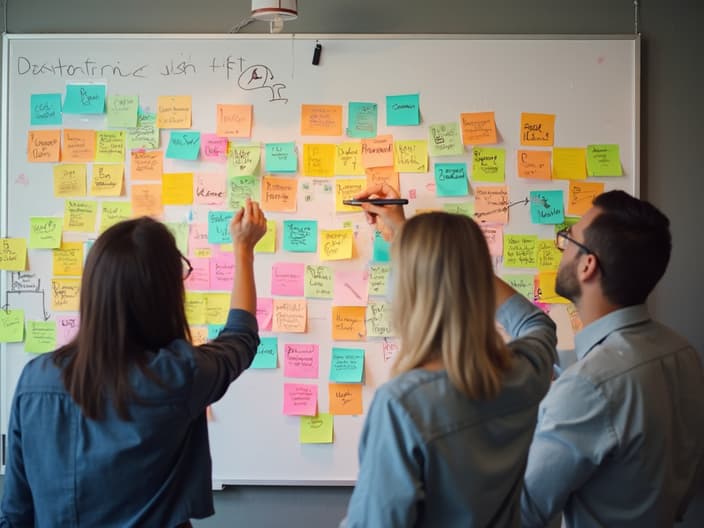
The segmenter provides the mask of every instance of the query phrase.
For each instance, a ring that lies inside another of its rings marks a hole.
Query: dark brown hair
[[[128,403],[135,398],[130,383],[130,371],[136,367],[157,383],[162,383],[147,369],[148,351],[155,351],[176,339],[191,339],[185,313],[182,259],[173,236],[163,223],[145,217],[118,223],[105,231],[95,242],[88,254],[83,272],[80,297],[80,328],[75,338],[54,353],[54,363],[62,369],[63,382],[67,390],[88,418],[100,420],[104,415],[106,402],[111,400],[120,418],[129,420]]]

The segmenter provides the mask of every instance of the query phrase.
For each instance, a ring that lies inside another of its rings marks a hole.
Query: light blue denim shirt
[[[388,528],[412,526],[450,528],[455,527],[518,526],[520,492],[527,454],[535,423],[539,403],[549,388],[555,353],[555,327],[551,319],[521,296],[515,295],[498,309],[497,319],[512,337],[521,336],[509,343],[514,355],[513,367],[505,376],[500,394],[490,401],[471,400],[451,384],[445,371],[414,370],[398,376],[377,390],[363,429],[359,447],[360,471],[344,523],[347,527]]]
[[[171,528],[190,519],[212,515],[211,466],[205,408],[224,394],[231,382],[250,365],[259,342],[256,318],[243,310],[231,310],[226,324],[218,338],[203,346],[194,346],[181,339],[151,354],[148,367],[166,386],[159,386],[136,368],[132,370],[132,385],[141,402],[128,405],[132,421],[120,420],[111,403],[106,408],[106,417],[99,421],[87,419],[67,392],[61,379],[61,370],[54,365],[51,354],[40,356],[26,365],[18,382],[13,402],[9,427],[7,461],[0,527],[121,527],[148,527]]]
[[[554,383],[540,407],[538,424],[530,451],[521,504],[522,523],[526,527],[543,527],[556,514],[564,510],[565,523],[572,528],[603,527],[640,528],[672,526],[677,516],[682,513],[704,462],[704,377],[698,354],[685,340],[664,326],[651,320],[643,304],[615,311],[587,326],[575,338],[578,361],[564,371]]]

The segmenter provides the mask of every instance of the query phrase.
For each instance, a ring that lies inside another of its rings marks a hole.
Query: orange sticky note
[[[304,104],[301,108],[301,135],[306,136],[310,135],[317,136],[338,136],[342,135],[342,105],[308,105]]]
[[[335,415],[363,415],[362,385],[358,383],[356,384],[339,384],[331,383],[328,385],[329,393],[329,413]]]
[[[315,177],[334,177],[336,153],[337,146],[333,144],[303,144],[303,163],[302,172],[304,176]]]
[[[130,193],[131,197],[131,203],[132,213],[134,217],[146,216],[159,217],[163,214],[162,193],[162,186],[158,184],[132,184]]]
[[[60,144],[61,130],[30,130],[28,133],[27,158],[29,162],[58,162],[60,158]]]
[[[192,104],[191,96],[159,96],[157,104],[157,127],[171,129],[185,129],[191,127]]]
[[[62,158],[64,162],[89,162],[94,160],[95,154],[96,132],[93,130],[71,129],[64,129],[63,132]]]
[[[266,176],[262,178],[261,191],[261,208],[266,211],[289,212],[295,212],[297,208],[297,180],[293,178]]]
[[[385,135],[375,137],[377,138],[362,139],[362,163],[364,168],[394,166],[393,138],[391,135]]]
[[[474,216],[477,222],[483,223],[504,224],[508,224],[508,209],[509,201],[508,188],[505,186],[477,186],[474,188],[475,200],[475,211]]]
[[[556,148],[553,149],[553,179],[558,179],[581,180],[586,179],[586,148]]]
[[[393,166],[386,167],[373,167],[365,169],[367,180],[367,186],[369,186],[380,183],[386,183],[395,189],[399,189],[399,176],[398,172],[395,172]]]
[[[555,114],[521,113],[520,140],[520,145],[531,146],[553,146],[554,140]]]
[[[275,299],[273,302],[272,332],[279,332],[305,333],[307,325],[307,304],[306,300],[286,299]]]
[[[517,173],[519,177],[532,179],[547,180],[551,180],[551,151],[517,150]]]
[[[337,306],[332,308],[332,339],[342,341],[359,341],[364,340],[366,333],[365,321],[366,313],[366,306]]]
[[[252,122],[252,105],[217,104],[217,122],[216,135],[224,137],[229,137],[248,138],[251,136]]]
[[[191,205],[193,202],[193,173],[164,173],[162,179],[162,201],[163,205]]]
[[[461,120],[463,144],[470,145],[497,144],[497,134],[496,130],[494,112],[477,112],[475,113],[460,113]]]
[[[604,192],[604,183],[570,181],[569,186],[569,194],[567,206],[567,213],[571,215],[584,215],[592,206],[592,201],[600,194]]]
[[[163,170],[163,151],[132,151],[131,154],[130,180],[143,180],[147,181],[152,180],[161,181]]]

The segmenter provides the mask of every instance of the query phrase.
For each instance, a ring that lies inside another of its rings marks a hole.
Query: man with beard
[[[704,459],[704,378],[701,361],[691,345],[668,328],[650,319],[644,302],[667,268],[671,247],[668,219],[652,205],[618,190],[597,196],[591,209],[573,227],[557,234],[556,244],[563,253],[556,284],[556,292],[574,302],[585,328],[575,337],[576,363],[563,371],[540,406],[537,425],[529,455],[521,503],[522,522],[524,527],[543,526],[563,510],[565,523],[571,528],[610,526],[643,528],[671,526],[681,517],[701,482]]]

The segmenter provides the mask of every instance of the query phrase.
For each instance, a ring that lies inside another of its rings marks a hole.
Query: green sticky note
[[[200,132],[194,131],[181,131],[171,130],[170,137],[166,153],[166,158],[186,160],[192,161],[197,160],[200,149]]]
[[[390,264],[373,264],[369,266],[368,295],[371,296],[386,296],[388,291],[388,284],[391,268]]]
[[[131,203],[122,201],[101,202],[101,217],[99,230],[101,233],[116,223],[130,219],[132,215],[131,210]]]
[[[329,266],[319,265],[310,265],[306,265],[304,280],[304,296],[307,298],[318,298],[333,299],[333,274],[332,270]]]
[[[287,251],[296,252],[314,253],[317,252],[318,224],[316,220],[287,220],[283,222],[283,249]]]
[[[62,115],[61,94],[57,93],[49,94],[32,94],[30,98],[30,125],[58,125],[62,124]]]
[[[107,119],[108,127],[114,128],[123,127],[136,127],[138,118],[138,96],[110,95],[107,100]]]
[[[459,202],[457,203],[443,203],[443,210],[446,212],[456,214],[462,214],[470,217],[474,216],[474,202]]]
[[[121,130],[102,130],[96,132],[96,145],[95,162],[102,163],[123,163],[125,156],[125,132]]]
[[[530,208],[531,222],[535,224],[558,224],[564,222],[564,199],[562,190],[539,190],[530,192]]]
[[[298,159],[295,146],[295,142],[289,142],[285,143],[267,143],[265,146],[265,163],[266,171],[270,173],[289,173],[296,172],[298,167]]]
[[[404,95],[398,95],[386,96],[386,122],[387,126],[415,126],[420,124],[419,94],[408,94]]]
[[[534,286],[535,276],[528,274],[506,274],[501,276],[501,278],[518,292],[532,302],[534,299]]]
[[[375,231],[374,237],[373,248],[373,252],[372,261],[376,263],[390,262],[390,243],[385,240],[384,239],[379,231]]]
[[[164,224],[174,236],[177,247],[183,255],[188,255],[189,224],[185,222],[164,222]]]
[[[437,196],[443,197],[448,196],[468,196],[468,190],[467,167],[466,163],[436,163],[434,166],[434,172]]]
[[[237,210],[244,206],[247,198],[258,199],[259,193],[259,178],[252,176],[229,176],[227,179],[227,197],[229,208]]]
[[[56,325],[55,321],[26,321],[26,328],[25,351],[29,353],[45,353],[53,351],[56,347]]]
[[[260,337],[260,343],[258,347],[250,369],[277,369],[278,349],[278,337]]]
[[[63,105],[63,112],[67,114],[103,114],[105,110],[106,84],[69,84],[66,88],[66,93]]]
[[[472,176],[473,181],[492,182],[504,182],[505,176],[505,149],[500,148],[482,147],[475,147],[473,151]]]
[[[619,145],[615,144],[603,144],[599,145],[587,145],[587,175],[599,177],[618,176],[622,176],[622,172],[620,160]]]
[[[159,146],[159,130],[156,124],[156,113],[138,113],[137,126],[126,130],[126,141],[128,150],[139,149],[157,149]]]
[[[429,137],[428,141],[430,156],[451,156],[462,155],[465,153],[459,126],[457,122],[452,122],[448,123],[429,125]]]
[[[504,234],[504,250],[503,263],[504,267],[515,268],[537,268],[537,235]]]
[[[19,309],[8,310],[0,309],[0,342],[22,342],[24,338],[24,311]]]
[[[371,138],[377,136],[377,104],[365,102],[350,102],[348,106],[348,119],[347,136],[354,138]]]
[[[364,349],[359,349],[337,348],[333,346],[329,379],[332,381],[346,383],[361,383],[364,370]]]
[[[299,439],[301,444],[310,444],[333,443],[333,415],[326,413],[319,413],[315,416],[301,416],[300,425],[300,432]]]
[[[29,248],[36,249],[55,249],[60,247],[62,236],[63,218],[45,217],[30,217],[30,225]]]
[[[580,219],[580,217],[565,216],[563,223],[555,224],[554,226],[555,234],[570,227],[577,223]]]

